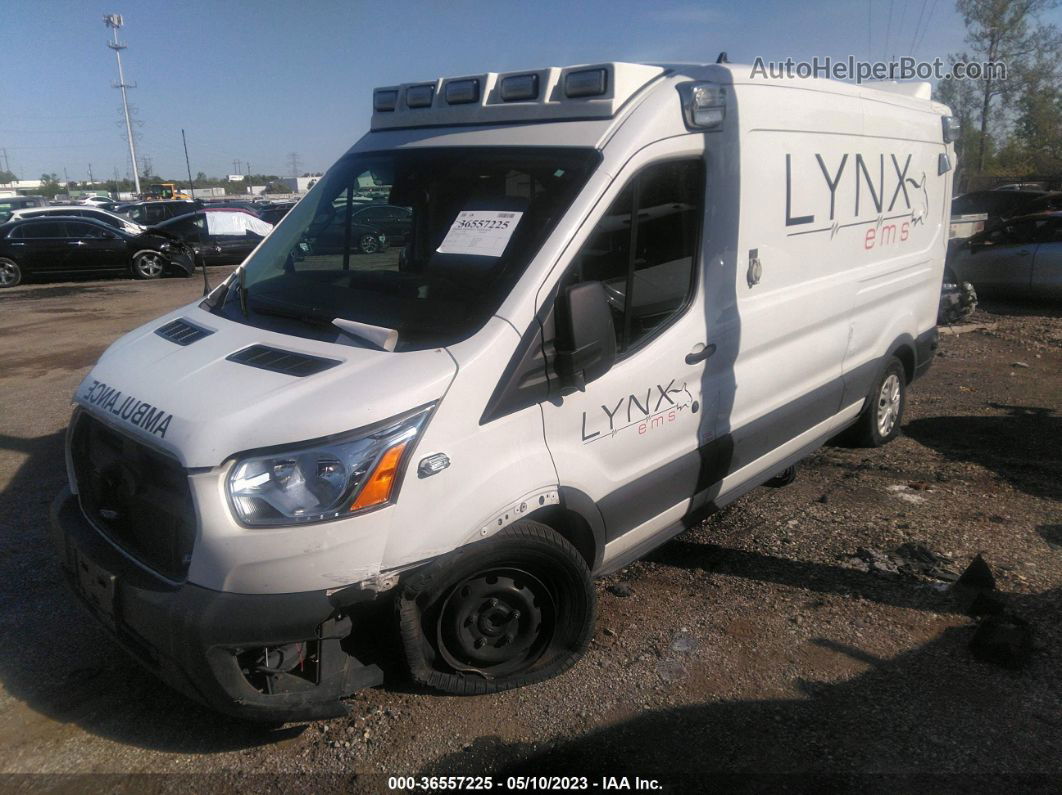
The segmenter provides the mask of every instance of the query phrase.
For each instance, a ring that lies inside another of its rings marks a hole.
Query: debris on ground
[[[906,484],[895,484],[887,487],[888,491],[900,499],[912,504],[920,504],[926,502],[926,497],[913,493],[917,490]],[[927,491],[930,489],[923,489]]]
[[[904,542],[891,553],[865,547],[859,547],[854,556],[849,556],[848,563],[854,568],[871,573],[886,575],[902,575],[914,578],[925,578],[945,582],[956,582],[959,578],[959,574],[953,570],[954,563],[950,557],[936,553],[923,544],[915,542]]]
[[[628,583],[621,582],[608,586],[607,591],[615,596],[623,598],[633,596],[633,590]]]
[[[956,581],[957,585],[968,588],[982,590],[994,590],[996,586],[995,578],[990,568],[982,555],[978,554]]]

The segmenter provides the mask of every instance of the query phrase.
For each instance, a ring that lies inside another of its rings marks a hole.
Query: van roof
[[[656,64],[608,62],[548,67],[499,73],[490,72],[381,87],[374,89],[371,131],[432,127],[600,120],[612,119],[637,93],[666,76],[672,75],[733,85],[795,86],[823,92],[870,97],[888,101],[895,97],[900,103],[931,104],[931,85],[924,82],[879,81],[856,84],[821,78],[773,77],[754,75],[752,66],[739,64],[666,63]]]

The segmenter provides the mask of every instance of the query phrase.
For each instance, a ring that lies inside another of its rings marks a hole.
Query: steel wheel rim
[[[360,242],[360,246],[363,252],[369,254],[375,253],[378,249],[378,241],[373,235],[363,235]]]
[[[0,262],[0,284],[5,286],[14,284],[17,280],[18,275],[17,268],[13,263],[5,262]]]
[[[895,373],[890,373],[883,382],[877,401],[877,427],[880,436],[884,437],[890,434],[895,426],[899,415],[901,398],[901,390],[899,378]]]
[[[163,269],[160,261],[160,257],[156,254],[142,254],[137,261],[137,269],[143,276],[152,277],[160,275]]]
[[[539,659],[550,643],[555,625],[556,609],[554,595],[538,577],[519,569],[499,568],[476,573],[453,588],[440,609],[436,623],[437,647],[444,661],[456,671],[474,671],[492,677],[502,676],[530,667]]]

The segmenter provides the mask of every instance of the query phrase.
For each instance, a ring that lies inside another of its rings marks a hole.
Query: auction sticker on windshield
[[[443,254],[459,254],[498,257],[502,255],[523,214],[522,212],[481,210],[466,210],[459,213],[437,251]]]

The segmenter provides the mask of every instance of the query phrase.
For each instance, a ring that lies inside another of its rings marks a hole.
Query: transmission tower
[[[300,159],[298,153],[294,152],[289,154],[288,159],[290,165],[293,178],[298,178],[299,174]]]
[[[127,89],[136,87],[136,83],[126,83],[120,55],[121,50],[126,49],[126,45],[118,40],[118,31],[124,24],[123,17],[119,14],[109,14],[104,16],[105,25],[113,30],[113,41],[106,43],[108,47],[115,51],[119,77],[118,82],[111,85],[121,90],[124,115],[126,125],[129,151],[136,194],[141,194],[140,181],[127,94]]]

